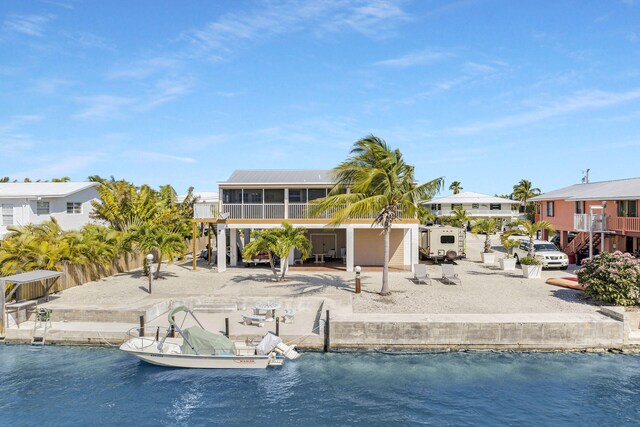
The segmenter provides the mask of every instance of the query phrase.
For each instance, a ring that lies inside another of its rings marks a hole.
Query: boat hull
[[[178,368],[215,369],[263,369],[271,365],[281,365],[283,361],[274,354],[270,355],[200,355],[186,354],[164,353],[157,351],[156,345],[141,345],[141,339],[137,338],[124,343],[119,349],[138,358],[143,361],[154,365]]]

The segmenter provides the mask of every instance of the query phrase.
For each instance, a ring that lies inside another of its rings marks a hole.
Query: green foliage
[[[281,228],[264,229],[253,232],[253,240],[244,246],[243,257],[246,261],[249,261],[260,253],[268,253],[271,268],[276,280],[281,281],[285,279],[287,268],[287,259],[292,249],[298,249],[301,253],[301,259],[306,259],[310,256],[311,248],[311,243],[306,236],[306,229],[302,228],[295,228],[287,223],[283,223]],[[274,256],[281,260],[281,276],[279,277],[275,269],[274,260]]]
[[[457,181],[453,181],[450,185],[448,190],[452,190],[454,195],[460,193],[460,190],[463,190],[463,187],[461,186],[461,182]]]
[[[531,256],[525,256],[520,259],[520,264],[525,265],[543,265],[543,261]]]
[[[136,250],[145,254],[157,252],[157,266],[155,274],[155,278],[159,277],[161,265],[165,255],[171,263],[176,255],[183,256],[187,249],[183,236],[175,230],[170,229],[166,226],[161,224],[152,224],[144,223],[130,228],[125,235],[124,242],[128,247],[132,247]]]
[[[585,292],[594,298],[605,302],[624,306],[637,305],[640,301],[640,260],[627,253],[618,251],[612,254],[605,252],[592,258],[582,261],[582,267],[577,273],[580,283],[586,286]]]
[[[484,253],[488,253],[492,252],[491,247],[490,238],[491,234],[498,232],[500,228],[499,222],[494,218],[483,218],[475,221],[472,226],[472,233],[476,235],[479,234],[485,234],[484,250],[483,251]]]
[[[504,233],[505,236],[518,234],[527,236],[529,239],[529,247],[527,257],[534,257],[534,239],[537,233],[544,230],[548,231],[550,233],[555,233],[555,229],[552,224],[546,221],[532,222],[528,220],[518,220],[510,224],[511,228]]]
[[[137,227],[142,224],[163,225],[171,228],[185,237],[190,235],[191,221],[193,217],[193,206],[196,200],[193,196],[193,188],[190,188],[186,197],[182,203],[176,203],[176,191],[169,185],[161,186],[159,192],[144,184],[139,188],[124,180],[115,181],[113,177],[108,181],[94,175],[90,179],[101,183],[97,190],[101,200],[92,202],[93,209],[92,218],[103,220],[116,230],[125,231],[132,227]]]
[[[311,211],[312,215],[320,215],[328,211],[332,213],[332,224],[340,224],[353,218],[374,216],[372,225],[382,226],[384,235],[384,259],[382,295],[390,294],[388,286],[388,274],[389,234],[392,224],[402,218],[418,218],[420,212],[420,203],[430,199],[442,188],[444,178],[437,178],[421,185],[415,185],[414,167],[405,162],[400,150],[391,148],[383,139],[371,135],[354,143],[350,157],[333,169],[336,184],[327,197],[313,201],[314,207]]]
[[[503,235],[502,237],[501,235],[501,242],[507,253],[506,258],[512,258],[513,256],[513,249],[519,245],[519,241],[510,239],[509,240],[508,236]]]
[[[466,226],[466,225],[471,219],[466,210],[461,207],[457,207],[452,210],[452,215],[448,216],[442,216],[438,218],[439,222],[444,225],[449,225],[455,227],[461,228]]]
[[[0,271],[2,275],[7,275],[39,269],[60,270],[62,261],[67,261],[77,264],[86,264],[90,262],[96,262],[102,264],[109,264],[120,252],[120,234],[103,226],[95,225],[88,225],[79,231],[63,231],[55,219],[51,219],[38,225],[14,226],[7,228],[10,232],[0,243]]]
[[[518,201],[522,203],[525,209],[525,214],[528,220],[532,222],[535,220],[535,203],[528,201],[533,197],[537,196],[541,193],[540,189],[533,186],[531,182],[523,178],[518,184],[514,185],[513,190],[513,199]]]

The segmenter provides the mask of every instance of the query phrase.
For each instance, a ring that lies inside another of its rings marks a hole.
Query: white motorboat
[[[170,312],[168,318],[170,326],[162,339],[147,337],[134,337],[120,346],[121,350],[151,364],[170,367],[187,368],[225,369],[234,368],[263,368],[282,365],[285,359],[294,359],[300,356],[293,346],[287,346],[278,336],[268,332],[258,344],[243,342],[235,342],[223,335],[210,332],[205,329],[191,310],[183,306],[179,306]],[[185,319],[190,314],[197,325],[183,329],[175,323],[175,315],[185,311]],[[178,337],[173,337],[173,331],[177,332]]]

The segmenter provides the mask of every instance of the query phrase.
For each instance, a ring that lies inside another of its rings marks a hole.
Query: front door
[[[633,253],[633,237],[627,236],[626,239],[625,252],[629,253]]]
[[[330,250],[335,251],[336,247],[335,243],[336,237],[334,234],[311,234],[312,252],[314,254],[328,254]]]

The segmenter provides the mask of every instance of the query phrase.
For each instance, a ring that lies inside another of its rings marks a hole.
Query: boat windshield
[[[543,244],[535,244],[533,249],[537,252],[552,251],[558,251],[558,248],[554,245],[550,243],[547,243]]]

